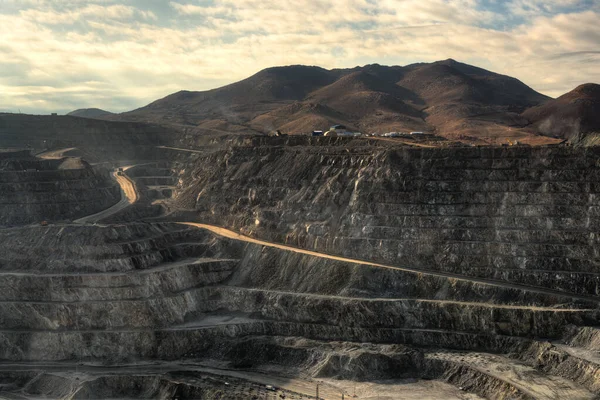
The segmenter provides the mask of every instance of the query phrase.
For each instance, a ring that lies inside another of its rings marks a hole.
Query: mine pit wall
[[[107,364],[139,360],[175,360],[179,359],[210,356],[210,348],[231,348],[242,340],[248,340],[254,337],[266,337],[304,338],[329,342],[338,341],[364,343],[397,344],[401,343],[422,348],[439,348],[465,350],[477,350],[502,353],[523,351],[530,342],[522,339],[508,336],[490,335],[433,330],[429,331],[391,328],[345,328],[327,325],[272,321],[261,321],[249,323],[216,326],[194,329],[171,329],[157,330],[141,329],[119,330],[63,331],[17,331],[5,330],[0,332],[0,338],[4,344],[0,350],[0,360],[9,361],[92,361]]]
[[[240,254],[241,261],[215,260],[193,265],[182,263],[154,268],[160,261],[145,265],[121,264],[123,274],[83,276],[79,275],[4,275],[1,280],[0,319],[4,323],[0,336],[6,345],[0,359],[12,360],[57,360],[84,359],[104,361],[184,356],[212,345],[220,334],[231,338],[263,335],[303,337],[320,340],[394,343],[462,349],[508,352],[527,344],[530,337],[559,338],[567,325],[591,325],[598,319],[596,310],[568,309],[569,299],[500,287],[457,282],[444,278],[333,261],[252,244],[216,244],[205,230],[184,229],[178,224],[135,224],[92,229],[88,227],[66,227],[64,237],[56,235],[56,228],[27,228],[26,231],[51,231],[37,239],[34,253],[43,253],[47,246],[55,247],[58,257],[88,255],[90,260],[143,254],[150,249],[189,240],[204,243],[213,254]],[[245,314],[252,317],[247,321],[217,327],[180,325],[214,312],[227,315]],[[510,307],[511,302],[530,305],[561,304],[564,309],[544,309],[532,307]],[[88,244],[102,239],[109,242],[95,249]],[[464,300],[483,300],[487,303],[469,303]],[[373,285],[381,282],[380,293]]]
[[[61,228],[61,235],[57,235],[57,228],[28,228],[18,235],[13,232],[3,234],[8,244],[0,287],[4,288],[0,297],[0,315],[7,329],[55,330],[68,329],[114,329],[161,328],[182,323],[201,314],[222,310],[250,314],[259,319],[314,324],[330,324],[342,327],[370,327],[416,329],[437,329],[530,337],[559,338],[566,325],[593,325],[597,319],[596,302],[504,286],[336,261],[253,244],[240,246],[240,242],[215,240],[209,232],[177,224],[151,225],[137,224],[101,228],[81,227]],[[191,264],[184,257],[226,255],[228,259]],[[23,246],[30,248],[27,257],[43,259],[44,264],[27,265],[21,261]],[[48,275],[9,273],[16,264],[20,272],[27,268],[43,269]],[[81,276],[71,273],[84,271],[117,272],[121,274]],[[545,309],[532,306],[552,306],[559,303],[562,309]],[[89,242],[106,241],[93,247]],[[241,257],[241,262],[233,261],[230,257]],[[60,266],[53,269],[54,257]],[[76,263],[65,263],[72,258]]]
[[[162,158],[161,151],[154,146],[171,145],[178,138],[181,133],[176,127],[152,124],[128,122],[122,122],[66,116],[49,116],[0,113],[0,147],[25,148],[30,148],[36,151],[74,147],[82,151],[88,161],[145,160]]]
[[[502,282],[491,284],[406,270],[383,268],[364,264],[343,262],[274,248],[264,248],[258,245],[248,244],[239,267],[232,276],[228,284],[249,288],[289,292],[363,298],[384,299],[424,299],[446,301],[479,302],[489,304],[522,305],[531,306],[549,306],[560,304],[564,307],[585,308],[594,309],[598,307],[598,298],[572,299],[569,294],[559,295],[529,290],[523,287],[502,286]]]
[[[12,171],[19,172],[29,170],[34,170],[37,172],[55,171],[61,169],[61,165],[65,162],[66,158],[52,159],[42,159],[29,155],[22,158],[0,159],[0,170],[5,171]]]
[[[87,273],[100,272],[125,273],[138,270],[144,270],[187,257],[211,257],[232,259],[240,256],[243,245],[227,240],[216,240],[212,234],[202,230],[194,229],[178,224],[154,224],[134,223],[136,224],[97,226],[73,225],[67,226],[31,226],[0,231],[0,241],[3,245],[3,252],[0,256],[0,270],[10,273],[14,271],[35,273],[58,274],[57,280],[65,279],[59,274]],[[9,279],[23,279],[19,276]]]
[[[595,324],[597,311],[577,308],[594,306],[563,297],[416,273],[334,261],[293,252],[220,238],[208,231],[170,223],[139,223],[104,226],[32,226],[0,231],[0,241],[8,249],[0,257],[0,319],[4,324],[0,336],[0,361],[59,361],[112,363],[209,357],[242,365],[250,356],[262,354],[268,358],[251,357],[257,365],[265,361],[292,368],[299,362],[317,376],[350,379],[371,379],[408,377],[443,379],[481,394],[500,393],[520,397],[513,386],[468,366],[423,357],[423,347],[521,354],[524,361],[552,371],[560,371],[576,381],[573,358],[568,369],[560,369],[549,350],[533,338],[560,338],[566,326]],[[112,390],[142,397],[179,390],[169,378],[136,376],[135,382],[144,387],[137,391],[129,377],[100,378],[85,386],[82,393],[102,393],[109,397]],[[69,383],[45,377],[29,388],[36,393],[47,393],[47,387],[67,388]],[[235,322],[198,323],[199,317],[244,316]],[[391,353],[374,347],[364,349],[364,342],[395,345]],[[360,355],[335,352],[339,345],[362,348]],[[186,257],[216,257],[196,264],[186,263]],[[561,304],[561,309],[545,309],[528,306]],[[594,377],[588,374],[582,384],[594,388]],[[311,347],[306,351],[306,340],[324,341]],[[366,365],[375,375],[359,375]],[[402,350],[400,343],[421,348]],[[459,381],[464,373],[469,377],[468,382]]]
[[[26,159],[31,157],[31,151],[27,149],[21,149],[15,148],[13,149],[0,149],[0,162],[5,162],[5,160],[18,159]]]
[[[232,146],[229,150],[198,157],[180,178],[180,185],[174,203],[182,208],[194,207],[199,221],[220,225],[261,238],[328,253],[369,260],[555,288],[567,292],[597,295],[600,289],[600,251],[598,245],[600,221],[600,148],[517,148],[451,148],[443,149],[401,148],[385,149],[375,146],[304,145],[288,146],[257,145]]]
[[[231,360],[241,367],[257,365],[267,361],[291,370],[302,368],[317,377],[366,381],[376,379],[423,378],[430,379],[442,379],[468,391],[477,393],[491,399],[528,399],[533,398],[517,387],[492,375],[465,365],[425,358],[417,351],[397,345],[385,346],[367,346],[356,352],[356,345],[351,353],[336,353],[335,348],[324,343],[290,338],[273,337],[241,340],[234,343],[226,339],[222,344],[215,342],[203,348],[203,352],[215,358]],[[162,374],[158,373],[112,374],[104,376],[87,376],[81,381],[60,374],[46,373],[34,377],[27,373],[2,373],[0,377],[27,389],[25,395],[50,395],[54,397],[93,398],[169,398],[173,397],[202,399],[225,398],[237,399],[241,395],[222,390],[224,379],[237,387],[238,378],[213,376],[183,371],[173,371]],[[266,396],[263,385],[254,384],[254,392]],[[191,382],[186,377],[194,377]]]
[[[597,313],[590,311],[569,311],[495,308],[487,306],[413,300],[373,301],[361,299],[342,299],[241,289],[208,287],[192,289],[159,297],[105,301],[84,300],[74,303],[65,301],[49,302],[0,302],[0,317],[3,322],[3,329],[43,331],[62,330],[136,329],[141,328],[153,329],[182,324],[206,313],[226,311],[231,314],[241,312],[252,315],[254,319],[291,322],[302,324],[330,325],[344,328],[426,329],[532,337],[559,338],[568,324],[585,325],[597,320]],[[208,279],[197,284],[211,284]]]
[[[37,275],[19,276],[7,274],[0,276],[0,301],[21,302],[35,302],[39,303],[50,302],[100,302],[110,300],[117,302],[152,298],[169,297],[174,293],[186,291],[198,287],[219,284],[231,275],[233,267],[237,264],[237,260],[221,260],[207,259],[201,263],[194,264],[174,263],[166,268],[156,268],[136,274],[125,272],[121,274],[104,275],[100,273],[83,277],[77,274],[63,275]],[[11,308],[20,307],[12,303]],[[52,308],[65,308],[62,306],[55,306]],[[25,307],[35,307],[29,305]]]
[[[77,169],[59,169],[63,160],[45,160],[34,159],[30,160],[14,161],[5,169],[0,171],[0,225],[20,225],[43,221],[60,221],[71,220],[98,212],[108,208],[120,200],[121,196],[120,188],[105,169],[87,166]]]
[[[488,399],[509,399],[534,400],[535,398],[517,387],[490,374],[486,374],[468,365],[461,365],[435,360],[425,360],[420,367],[425,372],[424,377],[431,379],[442,379],[447,382],[459,387],[468,392],[476,393]]]

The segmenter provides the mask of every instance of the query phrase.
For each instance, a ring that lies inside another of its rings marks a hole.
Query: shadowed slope
[[[545,104],[526,110],[523,115],[531,121],[542,133],[572,139],[580,134],[584,135],[594,132],[600,132],[600,85],[589,83],[577,87],[572,91],[554,100],[549,101]]]

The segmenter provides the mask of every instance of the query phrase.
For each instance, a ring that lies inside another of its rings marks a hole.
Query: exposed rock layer
[[[471,393],[490,398],[592,398],[600,393],[597,326],[600,298],[597,294],[598,173],[596,149],[530,148],[385,149],[375,141],[333,139],[259,138],[235,140],[226,150],[187,153],[165,148],[165,162],[142,163],[125,171],[135,181],[141,197],[140,206],[115,217],[119,223],[99,225],[66,223],[0,229],[0,372],[15,384],[2,388],[14,395],[61,397],[151,397],[208,398],[229,393],[225,383],[214,383],[213,375],[267,384],[264,375],[281,378],[291,394],[314,386],[314,379],[369,381],[381,379],[433,379],[446,381]],[[204,229],[171,221],[193,218],[274,242],[251,242],[245,237],[220,237],[218,228]],[[5,155],[5,183],[26,185],[30,182],[14,174],[25,166]],[[163,205],[171,214],[163,218],[132,223],[146,207]],[[153,204],[159,187],[169,187],[173,195]],[[49,173],[80,174],[55,168]],[[299,247],[322,253],[299,253]]]

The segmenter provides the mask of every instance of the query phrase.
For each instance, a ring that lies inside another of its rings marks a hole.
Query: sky
[[[96,107],[115,112],[132,110],[179,90],[207,90],[243,79],[267,67],[293,64],[316,65],[326,68],[341,68],[367,64],[400,65],[451,58],[517,78],[536,90],[555,98],[583,83],[600,83],[600,0],[238,0],[0,0],[0,111],[44,114],[52,112],[64,113],[80,108]]]

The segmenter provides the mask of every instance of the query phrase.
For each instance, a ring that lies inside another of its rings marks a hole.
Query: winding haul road
[[[37,154],[37,157],[45,159],[59,159],[65,157],[65,153],[76,149],[75,147],[71,147],[69,148],[65,148],[54,150],[47,151]]]
[[[405,267],[400,267],[323,253],[253,238],[225,228],[208,224],[189,222],[177,222],[179,224],[206,230],[225,238],[336,261],[362,265],[367,267],[388,269],[443,278],[449,278],[461,281],[548,295],[566,299],[600,303],[600,298],[591,296],[576,295],[545,288],[514,284],[504,281],[492,280],[436,271]],[[223,369],[210,365],[191,363],[165,363],[120,365],[118,369],[119,373],[127,372],[136,373],[163,372],[187,370],[247,380],[265,385],[273,385],[306,396],[313,395],[316,382],[307,380],[282,378],[256,372]],[[78,219],[75,223],[94,223],[111,216],[138,201],[139,196],[134,183],[126,174],[115,172],[111,173],[121,188],[121,200],[116,204],[101,212]],[[0,370],[25,370],[34,365],[38,368],[54,372],[78,370],[84,373],[102,375],[116,373],[114,368],[91,365],[60,363],[22,363],[0,362]],[[321,397],[328,399],[339,398],[341,391],[326,384],[321,387]],[[493,304],[492,307],[512,308],[542,309],[541,307],[502,305]],[[454,301],[436,300],[420,300],[422,301],[455,303]],[[443,358],[453,358],[452,354],[433,355]],[[362,299],[366,300],[379,301],[386,300],[390,301],[394,299]],[[46,157],[57,157],[57,153],[46,154]],[[570,312],[567,308],[560,308],[556,311]],[[124,171],[133,166],[125,166]],[[456,356],[462,359],[466,356],[462,355]],[[481,303],[469,303],[479,305],[486,305]],[[175,264],[163,267],[174,267]],[[500,363],[501,367],[506,363]],[[523,390],[529,389],[523,386]],[[459,302],[465,304],[470,302]]]
[[[581,301],[589,303],[600,303],[600,297],[573,294],[545,288],[510,283],[510,282],[487,279],[417,268],[395,266],[328,254],[299,248],[283,244],[271,242],[250,237],[222,227],[208,224],[189,222],[176,222],[180,224],[207,230],[222,237],[279,249],[321,258],[373,267],[412,273],[417,273],[430,276],[454,279],[460,281],[542,294],[565,299]],[[137,201],[139,196],[132,180],[125,174],[120,175],[113,171],[113,175],[121,187],[122,197],[118,203],[107,209],[98,213],[78,219],[75,223],[94,223],[113,215]],[[122,170],[127,170],[133,166],[125,166]]]
[[[186,371],[240,379],[263,385],[269,385],[295,393],[302,397],[315,398],[316,381],[295,378],[279,377],[269,373],[255,372],[222,368],[195,362],[172,362],[166,361],[162,362],[141,362],[129,364],[119,364],[108,366],[94,364],[65,362],[59,361],[55,362],[37,362],[33,363],[11,362],[0,362],[0,371],[29,371],[33,367],[51,374],[76,371],[84,377],[83,381],[105,376],[129,374],[158,375]],[[335,400],[340,399],[342,393],[349,397],[348,393],[330,384],[319,383],[320,400]],[[29,397],[8,397],[19,395],[10,393],[0,392],[0,399],[8,398],[26,399]],[[176,382],[180,379],[173,377],[164,377]],[[275,391],[272,396],[275,398]]]
[[[175,150],[178,151],[194,153],[201,154],[207,153],[204,151],[189,149],[181,148],[165,146],[156,146],[156,148],[167,149]]]
[[[419,273],[425,275],[445,278],[449,278],[461,281],[531,292],[588,302],[600,303],[600,297],[579,295],[543,288],[510,283],[503,281],[492,280],[455,274],[408,267],[399,267],[344,257],[327,254],[286,245],[257,239],[243,235],[225,228],[207,224],[188,222],[178,222],[181,224],[208,230],[220,236],[232,239],[293,252],[343,262],[359,264],[367,266],[413,273]]]
[[[92,215],[80,218],[74,221],[76,223],[95,223],[119,212],[130,205],[138,201],[139,196],[134,183],[128,176],[123,173],[120,176],[116,170],[111,174],[116,180],[120,187],[121,193],[121,200],[109,208]],[[37,154],[37,157],[45,159],[59,159],[65,157],[67,153],[78,148],[75,147],[71,147],[47,151]],[[122,167],[123,172],[137,165],[129,165]]]
[[[75,220],[76,223],[96,223],[119,212],[134,203],[138,201],[139,197],[133,181],[125,174],[120,175],[115,170],[112,174],[121,188],[121,200],[109,208],[98,213]],[[130,168],[131,166],[127,167],[123,167],[123,170]]]
[[[419,273],[425,275],[443,278],[450,278],[460,281],[536,293],[553,296],[560,298],[594,303],[600,303],[600,297],[573,294],[545,288],[510,283],[508,282],[467,276],[458,274],[407,267],[399,267],[362,260],[328,254],[299,248],[283,244],[271,242],[250,237],[222,227],[207,224],[190,222],[177,222],[180,224],[207,230],[220,236],[236,240],[317,257],[321,258],[373,267],[412,273]],[[113,215],[137,201],[139,197],[133,182],[128,176],[114,172],[113,174],[121,188],[122,196],[121,201],[109,208],[96,214],[81,218],[73,222],[82,223],[94,223]],[[122,170],[127,170],[133,166],[125,166]]]

